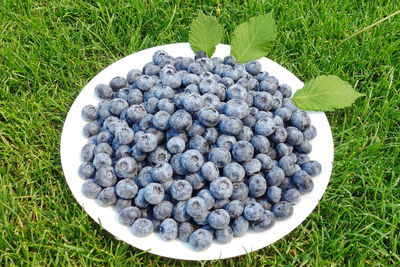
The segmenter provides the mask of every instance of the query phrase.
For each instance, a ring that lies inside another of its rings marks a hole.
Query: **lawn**
[[[201,263],[214,266],[309,265],[315,266],[338,265],[400,265],[399,229],[400,225],[400,112],[399,108],[400,98],[400,14],[354,37],[342,42],[354,33],[395,12],[400,8],[397,0],[269,1],[201,1],[154,1],[94,1],[72,0],[59,1],[3,0],[0,16],[0,266],[89,265],[194,265],[199,263],[178,261],[147,254],[115,239],[89,218],[73,197],[67,185],[62,172],[59,153],[61,129],[69,108],[84,85],[97,73],[114,61],[134,52],[156,45],[188,41],[188,26],[199,9],[208,14],[220,13],[219,20],[230,34],[236,25],[255,15],[273,11],[279,28],[276,44],[268,57],[283,65],[304,81],[321,74],[334,74],[349,82],[366,95],[349,108],[327,113],[332,129],[335,146],[335,160],[331,181],[323,198],[313,213],[292,233],[265,249],[233,259]],[[224,43],[230,41],[227,33]]]

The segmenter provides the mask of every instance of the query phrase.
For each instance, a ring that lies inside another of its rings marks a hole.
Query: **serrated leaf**
[[[231,43],[231,54],[236,58],[237,62],[242,63],[257,59],[261,57],[266,55],[268,51],[272,48],[274,41],[276,37],[276,26],[273,18],[272,17],[272,12],[264,15],[260,15],[252,18],[247,22],[245,22],[236,27],[233,36]]]
[[[355,91],[349,83],[333,75],[323,75],[315,78],[306,83],[304,87],[296,92],[293,98],[293,100],[296,106],[304,110],[323,111],[333,111],[333,110],[350,106],[356,99],[365,95]]]
[[[198,17],[193,21],[190,27],[189,40],[190,45],[193,51],[196,52],[201,51],[205,51],[210,58],[214,54],[215,48],[221,41],[223,33],[223,28],[219,24],[216,18],[204,15],[203,13],[199,13]]]

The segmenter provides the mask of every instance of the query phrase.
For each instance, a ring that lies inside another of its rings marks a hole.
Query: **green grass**
[[[64,179],[60,164],[59,149],[62,125],[69,108],[83,86],[97,73],[114,61],[136,51],[156,45],[188,41],[188,26],[196,12],[201,10],[207,14],[214,14],[218,6],[221,11],[219,20],[231,34],[235,25],[255,15],[273,10],[279,29],[277,42],[269,56],[304,80],[323,74],[335,74],[353,84],[358,91],[367,95],[350,108],[327,114],[332,128],[335,146],[335,161],[330,184],[323,198],[316,209],[301,226],[284,238],[267,248],[238,258],[212,262],[212,266],[311,265],[315,266],[338,265],[398,265],[400,261],[399,251],[400,203],[400,140],[399,136],[400,118],[399,106],[400,16],[395,17],[339,45],[341,40],[399,9],[398,0],[277,1],[206,1],[201,5],[194,1],[93,1],[71,0],[60,1],[4,0],[0,13],[0,265],[38,266],[49,265],[195,265],[196,263],[172,260],[145,253],[115,239],[89,218],[74,199]],[[224,42],[229,43],[229,37],[224,37]]]

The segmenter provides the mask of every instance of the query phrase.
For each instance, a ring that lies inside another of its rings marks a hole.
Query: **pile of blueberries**
[[[98,84],[94,90],[101,100],[98,106],[88,105],[83,108],[82,115],[87,122],[82,132],[89,140],[80,153],[84,162],[79,168],[79,174],[85,181],[81,190],[86,197],[96,199],[101,206],[115,206],[122,224],[130,226],[134,236],[143,237],[155,231],[165,240],[179,239],[189,243],[197,252],[209,247],[213,239],[220,243],[228,243],[235,237],[243,236],[249,230],[258,232],[270,229],[277,221],[289,218],[293,213],[293,207],[299,200],[301,194],[309,193],[313,188],[312,177],[321,173],[321,163],[309,159],[312,148],[310,141],[316,136],[316,128],[312,125],[308,114],[296,107],[290,98],[292,91],[289,85],[279,83],[277,78],[262,70],[259,61],[252,61],[246,64],[237,64],[233,56],[208,58],[202,50],[193,57],[173,57],[160,49],[152,56],[152,62],[145,64],[142,70],[133,69],[124,77],[115,77],[108,84]]]

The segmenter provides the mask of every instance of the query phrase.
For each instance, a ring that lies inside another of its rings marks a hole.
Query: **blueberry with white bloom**
[[[227,227],[223,229],[216,230],[215,233],[216,240],[218,243],[225,244],[230,242],[233,238],[233,233],[232,228],[228,226],[229,227]]]
[[[139,208],[133,206],[129,206],[121,210],[119,214],[119,221],[123,224],[128,226],[133,224],[136,219],[140,218],[141,214]]]
[[[99,153],[95,155],[93,160],[93,164],[96,169],[98,169],[103,166],[111,166],[112,164],[112,160],[109,154],[103,153]]]
[[[102,187],[95,182],[95,180],[91,179],[89,179],[85,181],[82,186],[82,194],[88,198],[94,199],[97,198],[97,197],[102,190]]]
[[[321,164],[317,161],[309,161],[305,163],[300,167],[305,171],[312,177],[313,177],[320,174],[322,169],[322,168]]]
[[[167,218],[162,221],[160,225],[160,232],[162,239],[168,241],[176,239],[178,235],[178,226],[177,222],[173,219],[171,218]]]
[[[309,174],[305,171],[302,170],[295,173],[292,178],[292,181],[298,191],[302,194],[303,194],[311,192],[314,186],[314,184]]]
[[[246,175],[249,176],[250,176],[261,171],[261,162],[254,158],[250,160],[243,163],[243,166],[245,170]]]
[[[232,218],[236,218],[243,214],[244,207],[243,203],[239,200],[234,200],[225,205],[224,209],[227,211],[231,219]]]
[[[211,190],[206,189],[202,189],[197,193],[197,197],[198,197],[202,198],[205,202],[207,210],[208,210],[212,209],[215,203],[215,200],[210,191]]]
[[[239,218],[234,219],[231,225],[232,230],[235,237],[240,237],[247,233],[249,226],[249,221],[247,220],[242,216],[238,217]]]
[[[185,176],[185,180],[189,182],[192,186],[194,190],[198,190],[204,187],[205,185],[205,179],[198,173],[200,172],[195,172],[197,173],[192,173],[188,174]]]
[[[168,162],[170,161],[171,157],[171,155],[167,150],[160,146],[157,147],[157,148],[148,154],[148,161],[149,163],[154,165],[163,163]]]
[[[93,121],[86,124],[83,129],[83,135],[88,138],[97,135],[100,131],[100,126],[98,122],[97,121]]]
[[[150,133],[144,133],[140,135],[135,139],[135,146],[140,150],[147,153],[155,150],[157,146],[157,140],[156,136]]]
[[[201,93],[201,94],[210,93],[214,94],[218,89],[218,84],[214,79],[210,78],[206,78],[202,80],[199,85],[199,89]]]
[[[146,218],[137,218],[133,223],[131,227],[132,232],[135,236],[140,237],[144,237],[149,235],[154,231],[154,227],[152,221]]]
[[[163,200],[164,196],[164,189],[161,184],[157,183],[149,183],[144,189],[144,197],[147,202],[154,205],[157,204],[158,204]]]
[[[99,84],[95,86],[95,91],[98,96],[103,99],[108,99],[112,98],[113,94],[113,90],[112,89],[109,85],[103,84]]]
[[[177,222],[181,222],[182,223],[187,221],[191,218],[188,213],[187,215],[186,208],[186,201],[179,201],[173,206],[173,210],[172,213],[173,217]]]
[[[181,241],[188,242],[189,240],[189,236],[193,233],[195,229],[193,225],[192,224],[187,222],[182,222],[184,223],[180,223],[178,227],[178,237]]]
[[[223,134],[219,136],[216,145],[217,143],[217,147],[221,147],[227,149],[227,150],[231,150],[232,146],[237,142],[235,137],[231,135],[227,135]]]
[[[230,116],[231,117],[222,117],[219,124],[219,129],[221,133],[229,135],[238,135],[242,131],[243,125],[242,121],[239,118]]]
[[[206,249],[210,247],[211,243],[213,238],[211,233],[208,231],[204,229],[199,229],[195,231],[189,236],[189,243],[193,248],[193,249],[197,251],[201,251]]]
[[[191,138],[189,142],[188,147],[190,149],[198,150],[201,154],[205,154],[209,152],[210,148],[208,143],[206,139],[199,135],[195,135],[195,136]]]
[[[219,177],[211,182],[209,188],[212,195],[217,199],[227,199],[232,196],[233,191],[233,187],[232,183],[228,178],[224,177]]]
[[[167,148],[170,153],[175,154],[184,152],[185,148],[185,142],[182,138],[178,136],[173,136],[175,137],[170,138],[167,143]]]
[[[118,196],[125,199],[133,199],[136,195],[138,191],[138,188],[136,184],[133,180],[129,179],[122,179],[124,180],[120,180],[116,185],[115,189]]]
[[[293,188],[287,190],[282,193],[282,200],[288,202],[293,205],[297,204],[300,199],[300,195],[299,191]]]
[[[182,109],[179,109],[172,114],[169,120],[170,127],[175,130],[178,131],[183,131],[189,129],[192,124],[192,118],[190,114],[186,111]]]
[[[255,202],[251,202],[245,206],[244,211],[243,213],[245,218],[249,221],[258,221],[262,216],[264,212],[264,208],[259,203]]]
[[[254,135],[251,139],[250,141],[253,146],[255,150],[261,153],[266,153],[268,150],[270,146],[270,142],[269,142],[268,138],[262,135]]]
[[[117,202],[117,198],[114,187],[106,187],[98,194],[97,199],[99,204],[104,207],[113,205]]]
[[[265,118],[258,120],[255,125],[255,132],[260,135],[267,136],[271,135],[275,130],[276,126],[276,125],[275,121],[271,118]]]
[[[239,162],[249,161],[249,160],[253,158],[254,152],[254,148],[250,142],[246,141],[239,141],[232,146],[232,155],[235,160]]]
[[[233,192],[231,198],[231,199],[238,200],[243,200],[247,198],[249,193],[249,190],[247,184],[242,182],[238,182],[240,183],[233,183]]]
[[[289,203],[285,201],[280,201],[272,206],[271,210],[277,220],[283,220],[288,218],[292,216],[293,212],[293,206]]]
[[[90,179],[94,177],[96,171],[92,163],[90,162],[85,162],[80,165],[78,171],[79,176],[84,179]]]
[[[188,181],[184,180],[177,180],[173,182],[170,189],[170,193],[173,199],[180,201],[184,200],[188,200],[191,197],[193,190],[192,186]]]
[[[211,150],[208,155],[208,160],[214,163],[218,168],[222,168],[226,166],[227,164],[231,162],[231,156],[230,151],[224,148],[216,147]]]
[[[276,219],[274,213],[268,210],[265,210],[261,218],[257,221],[251,223],[251,229],[255,231],[256,232],[261,232],[267,230],[271,228],[275,225],[276,221]]]
[[[267,189],[267,184],[265,178],[260,174],[256,174],[252,176],[251,176],[248,181],[249,192],[252,197],[260,197],[265,194],[265,193]]]

